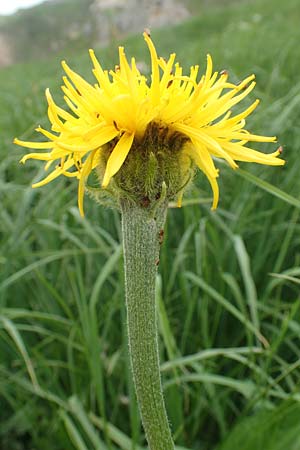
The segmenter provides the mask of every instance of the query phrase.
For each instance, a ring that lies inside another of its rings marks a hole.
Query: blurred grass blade
[[[91,309],[95,308],[97,301],[99,301],[100,291],[104,283],[109,276],[116,268],[119,260],[122,254],[122,246],[121,244],[116,247],[114,252],[107,260],[101,271],[98,276],[94,284],[90,298],[89,304]]]
[[[81,250],[61,250],[63,251],[58,251],[53,254],[41,259],[39,259],[28,265],[22,269],[14,273],[5,280],[0,284],[0,291],[3,290],[12,284],[16,282],[21,278],[39,268],[44,265],[46,265],[56,260],[71,256],[79,255],[83,253]]]
[[[72,412],[74,416],[78,421],[85,432],[87,436],[93,445],[95,449],[100,450],[107,450],[107,446],[104,443],[100,438],[87,414],[84,410],[79,400],[76,396],[72,396],[69,400],[69,404]]]
[[[285,274],[281,274],[271,273],[270,274],[272,277],[287,281],[289,281],[296,284],[300,285],[300,278],[296,278],[296,277]]]
[[[233,305],[226,299],[222,296],[214,289],[210,286],[202,279],[194,274],[190,272],[186,272],[187,278],[191,280],[194,284],[198,286],[202,289],[221,305],[229,312],[248,328],[258,339],[265,347],[269,347],[269,343],[266,339],[254,325]]]
[[[248,450],[298,450],[300,447],[300,403],[284,402],[283,404],[269,410],[262,410],[248,418],[246,418],[238,423],[227,437],[224,443],[218,446],[216,450],[235,450],[239,449]]]
[[[170,271],[167,284],[166,291],[168,293],[170,293],[173,287],[175,280],[176,276],[180,270],[180,266],[183,262],[186,257],[186,247],[191,236],[192,232],[194,228],[194,225],[190,225],[184,232],[184,233],[180,240],[179,245],[176,251],[175,258],[174,258],[172,263],[169,267]]]
[[[60,413],[59,413],[62,419],[66,429],[71,441],[77,450],[89,450],[87,446],[85,444],[77,428],[73,422],[65,411],[61,410]]]
[[[2,308],[1,311],[5,316],[11,319],[22,318],[30,319],[35,320],[35,319],[44,321],[52,323],[53,322],[65,326],[71,326],[72,322],[69,320],[59,315],[55,315],[55,314],[38,311],[32,311],[28,309],[20,308],[15,308],[12,307],[8,308]]]
[[[161,371],[167,371],[172,369],[175,367],[185,367],[191,365],[195,362],[198,362],[203,360],[221,356],[229,357],[234,356],[238,354],[259,354],[264,353],[262,349],[258,347],[236,347],[238,348],[232,347],[234,348],[217,348],[204,350],[197,353],[172,360],[166,362],[161,365]]]
[[[249,181],[260,188],[274,196],[295,207],[300,209],[300,201],[294,197],[268,182],[263,180],[255,175],[251,173],[239,168],[236,172],[239,176]]]
[[[236,234],[233,239],[234,247],[238,260],[243,279],[246,292],[246,297],[249,308],[252,321],[255,327],[259,330],[260,326],[259,321],[257,307],[257,296],[256,287],[251,272],[249,256],[245,247],[245,245],[241,237]]]
[[[180,354],[179,349],[177,348],[175,339],[171,329],[170,323],[168,317],[162,297],[162,280],[159,274],[156,279],[156,302],[157,306],[159,327],[159,331],[162,336],[164,344],[166,348],[168,359],[173,359]]]
[[[23,358],[30,378],[34,387],[38,389],[39,385],[32,363],[23,340],[19,332],[12,321],[6,318],[7,317],[0,316],[0,320],[3,324],[4,328],[8,333],[14,342],[16,346]]]
[[[175,384],[197,382],[214,384],[223,386],[228,387],[242,394],[245,398],[249,398],[253,395],[257,388],[253,382],[249,380],[245,381],[242,381],[220,375],[213,374],[207,373],[195,373],[191,374],[185,375],[172,379],[164,383],[164,389],[167,389]]]
[[[89,416],[91,421],[95,426],[101,430],[104,430],[105,427],[107,431],[109,436],[114,443],[118,445],[120,449],[125,450],[132,450],[133,446],[132,440],[116,427],[113,424],[105,422],[94,414],[90,412]],[[135,450],[142,450],[142,447],[135,445]]]

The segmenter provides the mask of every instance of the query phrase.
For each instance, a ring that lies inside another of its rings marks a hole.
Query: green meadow
[[[283,145],[284,168],[242,163],[236,172],[219,160],[220,203],[217,211],[211,212],[211,191],[205,176],[198,173],[180,209],[170,206],[157,279],[161,368],[167,407],[177,450],[300,450],[300,75],[300,0],[255,0],[236,3],[193,2],[194,17],[175,27],[153,30],[152,37],[160,54],[166,57],[173,51],[186,70],[196,63],[205,71],[206,54],[211,53],[216,71],[226,69],[235,83],[252,73],[256,74],[257,86],[242,107],[259,97],[262,103],[247,121],[247,128],[257,134],[277,135],[279,144],[258,144],[256,148],[270,152]],[[59,179],[39,189],[32,189],[31,184],[44,176],[43,164],[29,160],[25,166],[18,163],[26,150],[11,144],[15,135],[27,141],[37,138],[34,129],[39,125],[48,128],[44,91],[48,86],[58,104],[64,105],[60,89],[62,72],[59,60],[66,58],[71,67],[92,82],[91,65],[86,51],[69,48],[63,54],[0,69],[0,404],[0,450],[146,450],[129,367],[124,298],[120,219],[118,212],[98,206],[91,198],[85,197],[85,218],[80,217],[77,206],[77,183],[71,179]],[[122,42],[128,56],[134,56],[149,68],[149,56],[142,36],[131,36]],[[95,50],[103,66],[109,68],[117,64],[117,41],[109,47]]]

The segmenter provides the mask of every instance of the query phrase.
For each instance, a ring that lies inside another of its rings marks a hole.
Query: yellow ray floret
[[[107,145],[111,148],[102,182],[102,189],[106,188],[122,166],[132,148],[139,149],[138,145],[132,145],[141,141],[150,123],[158,123],[160,130],[164,128],[180,134],[185,137],[182,151],[207,177],[213,192],[213,209],[217,207],[219,196],[217,178],[220,171],[215,168],[213,157],[223,158],[233,168],[237,167],[236,161],[246,161],[269,165],[283,165],[284,161],[279,158],[281,151],[265,154],[246,146],[250,142],[274,142],[276,138],[256,135],[245,129],[246,118],[258,107],[259,100],[255,101],[242,112],[232,116],[232,108],[249,94],[255,86],[253,74],[237,85],[227,82],[228,74],[225,70],[219,74],[213,71],[212,57],[208,54],[206,70],[197,82],[199,66],[191,67],[189,75],[183,75],[182,68],[175,61],[176,55],[172,53],[167,61],[157,55],[156,49],[148,33],[144,32],[144,38],[150,51],[151,65],[151,74],[148,79],[139,72],[138,65],[133,58],[128,63],[123,46],[119,48],[119,65],[113,70],[107,71],[102,68],[93,51],[89,51],[97,84],[90,84],[69,68],[65,62],[61,63],[66,74],[62,88],[68,111],[56,105],[49,91],[45,91],[48,104],[48,115],[51,125],[52,133],[39,127],[35,129],[48,141],[36,142],[23,141],[16,138],[13,142],[24,147],[47,151],[26,154],[21,160],[24,164],[29,158],[45,161],[45,171],[52,167],[52,171],[42,180],[33,186],[37,187],[46,184],[61,175],[78,178],[78,200],[80,212],[83,216],[83,200],[86,180],[93,169],[97,166],[102,149]]]

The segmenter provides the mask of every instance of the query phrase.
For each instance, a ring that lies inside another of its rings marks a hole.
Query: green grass
[[[157,283],[162,373],[169,413],[177,446],[194,450],[299,450],[300,312],[300,277],[299,202],[300,90],[298,65],[299,13],[298,0],[263,0],[203,9],[200,16],[182,25],[152,33],[160,53],[165,55],[174,50],[186,68],[191,64],[203,64],[207,51],[212,54],[217,69],[228,69],[234,82],[253,72],[257,75],[256,95],[263,100],[248,126],[257,133],[276,134],[284,148],[285,168],[276,168],[241,164],[241,170],[234,172],[224,164],[220,164],[221,201],[217,212],[210,212],[210,189],[204,177],[199,174],[181,210],[170,208]],[[32,138],[35,125],[47,123],[44,90],[49,85],[58,101],[61,70],[58,57],[52,57],[47,65],[34,63],[3,69],[0,73],[0,119],[1,140],[0,179],[0,306],[0,338],[1,450],[31,450],[35,448],[66,450],[138,449],[145,446],[128,366],[123,285],[122,257],[120,245],[120,219],[117,212],[100,208],[87,198],[85,203],[86,215],[82,220],[77,209],[76,183],[61,179],[38,190],[31,190],[32,181],[42,176],[41,164],[31,162],[21,167],[18,162],[23,152],[11,143],[14,136]],[[125,44],[128,52],[149,63],[143,39],[131,36]],[[72,67],[89,77],[90,65],[86,53],[68,58]],[[116,63],[116,48],[97,51],[107,68]]]

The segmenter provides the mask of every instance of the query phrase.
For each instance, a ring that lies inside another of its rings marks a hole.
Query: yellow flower
[[[151,80],[147,80],[139,71],[134,58],[128,63],[123,47],[119,48],[119,66],[110,71],[103,70],[91,49],[90,56],[94,66],[93,73],[97,81],[96,85],[91,85],[69,68],[65,62],[62,63],[66,76],[62,87],[69,112],[55,104],[48,89],[45,94],[48,102],[48,115],[52,125],[52,133],[38,126],[36,130],[47,138],[47,142],[27,142],[15,139],[15,143],[25,147],[36,149],[47,149],[46,153],[30,153],[21,158],[23,163],[30,158],[46,161],[45,171],[56,161],[55,169],[44,179],[32,186],[37,187],[45,184],[62,175],[79,179],[78,198],[80,212],[83,214],[83,199],[86,180],[91,172],[98,164],[104,149],[109,146],[110,151],[108,156],[102,181],[102,188],[106,188],[114,176],[120,171],[131,149],[137,147],[136,143],[141,142],[149,126],[156,123],[159,129],[171,130],[174,135],[184,136],[181,152],[207,176],[213,191],[213,201],[212,208],[216,208],[219,196],[217,180],[219,170],[214,165],[213,157],[224,158],[233,169],[237,167],[236,161],[244,161],[272,165],[283,165],[284,161],[278,158],[280,149],[270,154],[265,154],[247,147],[249,141],[266,142],[274,142],[276,138],[261,136],[249,133],[244,127],[246,118],[257,106],[260,100],[256,100],[240,114],[232,115],[231,109],[251,92],[255,85],[253,74],[237,85],[227,82],[228,75],[226,71],[219,73],[213,72],[211,56],[207,55],[207,65],[205,74],[197,82],[198,66],[191,67],[189,75],[183,75],[181,66],[175,62],[176,54],[172,53],[167,61],[157,56],[156,50],[148,33],[144,32],[144,38],[151,54]]]

